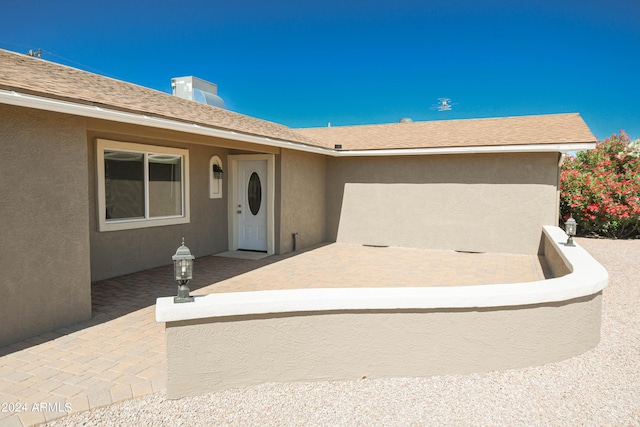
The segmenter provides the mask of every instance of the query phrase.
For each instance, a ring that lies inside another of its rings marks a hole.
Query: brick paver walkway
[[[29,426],[74,413],[153,393],[166,387],[166,366],[164,325],[155,322],[155,301],[157,297],[175,295],[176,286],[172,279],[172,266],[167,266],[99,282],[92,285],[93,316],[91,320],[23,341],[0,349],[0,426]],[[273,256],[258,260],[244,260],[211,256],[195,260],[195,278],[189,285],[194,294],[219,292],[316,287],[437,286],[469,285],[539,280],[544,278],[543,263],[535,256],[500,254],[476,254],[397,248],[374,248],[355,245],[331,244],[293,255]]]

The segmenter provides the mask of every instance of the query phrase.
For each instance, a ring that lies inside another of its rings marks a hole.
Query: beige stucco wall
[[[557,153],[524,153],[520,154],[485,154],[350,158],[330,158],[327,163],[327,238],[331,241],[379,245],[402,246],[472,251],[537,254],[540,242],[540,230],[543,225],[557,225]]]
[[[293,233],[297,233],[296,240],[296,249],[302,249],[325,241],[326,233],[326,218],[325,214],[326,192],[325,176],[326,166],[326,156],[290,150],[282,150],[277,167],[276,174],[278,178],[276,184],[277,191],[276,204],[278,208],[276,212],[277,231],[279,247],[277,246],[276,253],[286,253],[293,250]]]
[[[552,242],[548,234],[543,232],[541,238],[539,252],[543,257],[541,259],[545,264],[552,276],[553,277],[561,277],[571,273],[573,269],[569,262],[563,257],[556,244],[563,244],[566,242]]]
[[[217,319],[170,322],[166,324],[168,366],[167,397],[171,399],[269,382],[354,380],[362,378],[409,377],[480,372],[535,366],[572,357],[596,346],[600,337],[601,293],[564,302],[525,306],[478,309],[398,310],[334,312],[315,312],[292,314],[240,316]]]
[[[91,278],[95,281],[169,264],[172,257],[184,236],[185,242],[196,258],[228,250],[227,176],[223,185],[223,198],[209,199],[209,159],[215,155],[221,157],[223,170],[227,168],[227,156],[229,149],[213,145],[222,142],[212,138],[192,137],[174,132],[95,121],[90,123],[91,128],[85,140],[89,156],[90,193],[89,198],[91,253]],[[190,223],[128,230],[99,232],[97,223],[96,172],[96,138],[108,139],[125,142],[189,149],[190,215]],[[170,276],[168,282],[168,292],[174,292]],[[189,143],[190,139],[199,143]]]
[[[2,204],[0,211],[0,233],[2,244],[0,288],[3,292],[0,301],[0,345],[72,324],[91,317],[91,297],[90,293],[87,161],[86,137],[84,120],[75,117],[4,105],[0,105],[0,197]]]

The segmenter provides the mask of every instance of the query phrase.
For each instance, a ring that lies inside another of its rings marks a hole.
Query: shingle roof
[[[165,118],[243,133],[311,145],[317,145],[312,139],[297,133],[288,127],[207,105],[187,100],[162,92],[69,67],[37,58],[0,49],[0,89],[8,90],[89,105]]]
[[[333,148],[335,144],[341,144],[343,150],[361,150],[419,148],[491,146],[545,144],[580,143],[595,143],[596,139],[578,113],[479,119],[399,123],[375,125],[349,126],[297,129],[298,132],[321,142],[324,146]]]
[[[581,143],[594,143],[596,139],[578,113],[535,116],[462,120],[451,120],[321,128],[292,129],[282,125],[176,97],[166,93],[28,56],[0,49],[0,89],[132,113],[162,118],[245,134],[282,140],[305,145],[333,149],[336,144],[341,144],[343,150],[366,150],[514,145]]]

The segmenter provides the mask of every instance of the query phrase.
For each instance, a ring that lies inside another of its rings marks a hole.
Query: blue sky
[[[623,129],[635,139],[640,136],[640,0],[472,1],[354,0],[310,2],[298,1],[149,1],[23,0],[3,5],[0,32],[0,48],[21,52],[42,48],[43,58],[170,93],[170,78],[190,74],[218,84],[219,94],[231,110],[294,127],[388,123],[407,116],[416,121],[444,119],[434,107],[439,97],[450,97],[454,106],[445,119],[453,119],[572,112],[579,112],[599,139]]]

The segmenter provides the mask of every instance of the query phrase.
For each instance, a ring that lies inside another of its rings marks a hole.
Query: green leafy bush
[[[640,146],[637,142],[631,143],[629,137],[623,130],[602,141],[598,142],[595,149],[584,152],[578,152],[576,156],[568,156],[561,169],[560,216],[565,222],[571,213],[578,225],[579,234],[594,234],[615,238],[639,237],[640,233]]]

